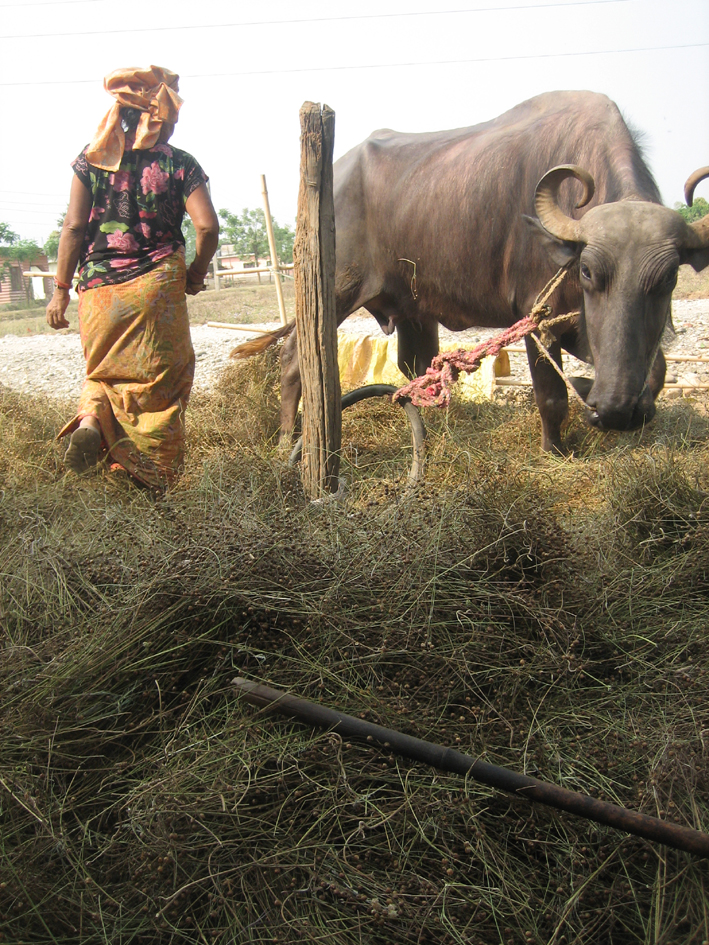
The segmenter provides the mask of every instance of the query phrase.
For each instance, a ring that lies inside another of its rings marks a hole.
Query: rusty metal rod
[[[709,857],[709,836],[699,831],[636,812],[481,761],[453,749],[410,736],[299,698],[243,678],[235,678],[233,683],[242,697],[248,702],[271,711],[275,710],[310,724],[332,729],[342,735],[373,740],[405,757],[423,762],[441,770],[459,774],[534,802],[542,803],[650,840],[703,857]]]

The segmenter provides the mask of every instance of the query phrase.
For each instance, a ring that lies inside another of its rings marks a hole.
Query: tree
[[[222,222],[222,241],[234,245],[234,252],[239,255],[253,255],[256,260],[270,255],[264,209],[251,210],[244,208],[241,215],[236,215],[225,209],[219,210],[219,216]],[[289,225],[282,226],[272,219],[278,262],[292,262],[293,246],[295,232]]]
[[[60,230],[53,230],[49,235],[44,243],[43,250],[49,260],[56,261],[58,253],[58,249],[60,237]]]
[[[0,246],[4,247],[8,245],[11,245],[19,239],[18,235],[10,229],[9,225],[3,222],[0,222]]]
[[[676,203],[674,208],[679,212],[688,223],[693,222],[709,214],[709,202],[705,199],[701,197],[695,199],[691,208],[680,203]]]
[[[279,261],[283,263],[293,263],[293,250],[295,235],[294,229],[288,225],[281,226],[274,220],[272,220],[274,235]]]
[[[196,232],[193,224],[190,218],[186,216],[182,224],[182,233],[185,239],[186,264],[189,266],[196,254]]]
[[[8,274],[10,268],[8,252],[9,248],[19,239],[18,235],[10,229],[9,225],[0,221],[0,281],[4,281]]]
[[[52,231],[44,244],[43,249],[49,260],[57,260],[59,242],[61,234],[61,230],[63,226],[66,214],[66,210],[56,221],[59,229]]]

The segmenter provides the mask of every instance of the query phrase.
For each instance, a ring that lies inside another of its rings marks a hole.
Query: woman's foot
[[[101,445],[101,433],[89,426],[80,426],[71,436],[68,448],[65,455],[64,464],[67,469],[77,475],[82,475],[97,464]]]

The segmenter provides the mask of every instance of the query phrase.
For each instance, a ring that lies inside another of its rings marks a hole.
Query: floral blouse
[[[125,150],[119,169],[114,172],[102,170],[88,163],[84,150],[72,163],[74,173],[93,195],[93,205],[79,259],[79,291],[103,285],[123,283],[148,272],[162,260],[179,250],[185,243],[181,228],[186,200],[198,186],[209,179],[191,154],[166,144],[159,144],[149,150]]]

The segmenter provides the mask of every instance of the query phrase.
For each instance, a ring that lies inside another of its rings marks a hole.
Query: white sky
[[[70,162],[89,140],[112,100],[102,87],[103,76],[118,67],[158,64],[179,73],[184,107],[172,142],[195,155],[211,178],[214,204],[234,211],[262,206],[260,175],[266,174],[272,213],[279,223],[295,222],[299,172],[299,109],[305,100],[328,104],[335,112],[335,158],[382,126],[402,131],[433,131],[483,122],[541,91],[584,88],[606,93],[617,102],[627,119],[645,133],[646,155],[667,206],[681,200],[684,181],[694,169],[709,164],[709,1],[697,0],[360,0],[356,3],[333,0],[271,0],[264,4],[234,0],[26,0],[19,2],[0,1],[0,110],[3,131],[0,152],[0,218],[23,237],[43,242],[66,207],[71,176]]]

